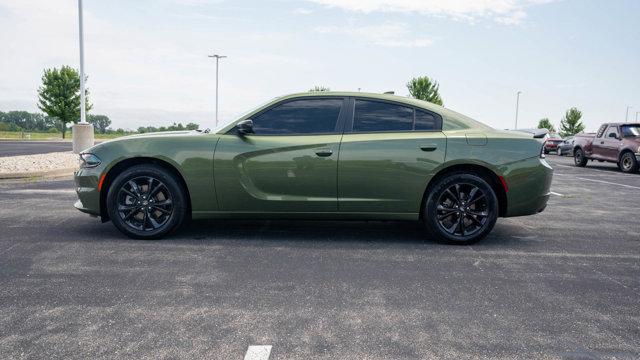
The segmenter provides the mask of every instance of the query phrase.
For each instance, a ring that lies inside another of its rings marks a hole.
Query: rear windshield
[[[622,125],[621,128],[622,136],[625,137],[639,137],[640,135],[640,124],[636,124],[632,125]]]

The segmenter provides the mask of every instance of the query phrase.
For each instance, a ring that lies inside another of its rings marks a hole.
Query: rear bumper
[[[509,188],[507,195],[507,209],[505,217],[519,216],[536,214],[542,211],[546,208],[547,202],[550,196],[550,190],[553,174],[553,170],[549,164],[542,158],[536,157],[509,164],[509,171],[504,176]]]

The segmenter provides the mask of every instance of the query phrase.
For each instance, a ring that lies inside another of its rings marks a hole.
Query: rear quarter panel
[[[498,176],[503,176],[508,187],[506,216],[516,216],[536,213],[540,197],[548,196],[551,180],[552,169],[540,156],[543,143],[527,135],[522,135],[511,132],[493,131],[474,131],[470,129],[444,132],[447,137],[447,151],[443,168],[458,165],[473,164],[482,166],[491,170]]]

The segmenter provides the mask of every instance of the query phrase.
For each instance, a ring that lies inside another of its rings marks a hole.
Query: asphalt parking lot
[[[395,222],[350,222],[221,221],[195,222],[170,238],[159,241],[137,241],[124,238],[110,223],[104,224],[72,208],[75,197],[72,180],[0,184],[0,358],[193,358],[242,359],[250,345],[272,345],[270,359],[385,359],[446,358],[640,359],[640,174],[621,174],[611,164],[592,163],[586,168],[573,168],[571,158],[547,157],[554,167],[553,195],[545,212],[531,217],[500,219],[490,237],[473,246],[447,246],[425,239],[418,224]]]
[[[45,153],[72,151],[72,142],[68,141],[12,141],[0,140],[0,157],[16,156],[21,155],[46,154]]]

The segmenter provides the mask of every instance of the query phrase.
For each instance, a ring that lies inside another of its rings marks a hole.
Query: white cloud
[[[297,8],[293,10],[292,13],[298,15],[308,15],[313,13],[313,10],[306,8]]]
[[[397,47],[416,48],[429,46],[434,42],[430,39],[425,37],[412,37],[408,25],[401,23],[385,23],[380,25],[356,26],[352,24],[345,26],[322,26],[315,29],[318,33],[343,33],[376,45],[388,47]]]
[[[449,0],[445,1],[439,0],[307,0],[322,5],[338,8],[349,11],[365,13],[382,12],[415,13],[426,15],[446,16],[469,21],[485,18],[489,18],[505,24],[519,24],[526,16],[524,9],[530,6],[549,3],[558,0]]]

